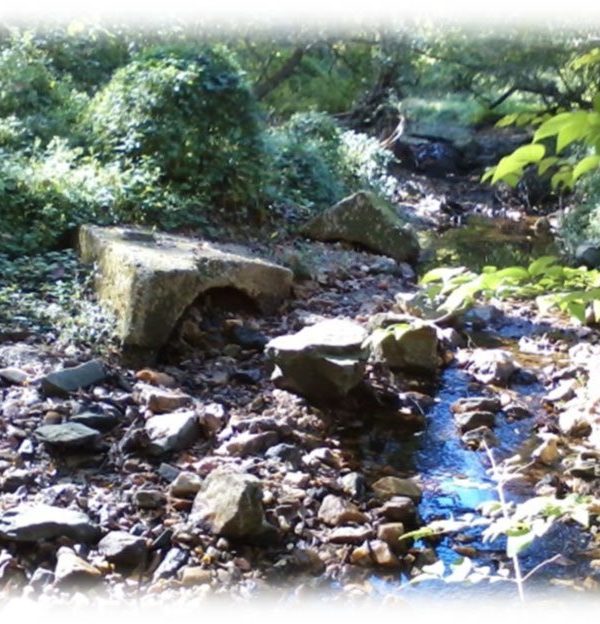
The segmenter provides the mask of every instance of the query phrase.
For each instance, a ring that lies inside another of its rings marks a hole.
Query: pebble
[[[85,586],[98,583],[102,580],[102,574],[97,568],[76,555],[72,549],[64,546],[58,549],[56,566],[54,572],[55,584],[60,585],[81,585]]]
[[[405,525],[413,525],[415,522],[417,513],[415,503],[411,498],[403,496],[394,496],[387,501],[380,509],[380,513],[386,520],[394,522],[401,522]]]
[[[200,566],[186,566],[181,572],[180,576],[182,585],[186,587],[190,587],[207,584],[211,582],[214,574],[211,571]]]
[[[201,488],[203,479],[193,472],[183,471],[178,474],[169,487],[169,493],[176,498],[193,498]]]
[[[410,479],[406,479],[390,476],[379,479],[372,484],[372,488],[377,498],[384,501],[392,498],[396,496],[404,496],[409,498],[418,503],[422,497],[422,491],[419,485],[414,481]]]
[[[164,493],[158,490],[146,489],[142,489],[135,492],[133,499],[135,505],[141,509],[156,509],[162,507],[166,504],[166,497]]]
[[[351,522],[355,522],[360,524],[368,522],[368,516],[359,510],[357,506],[352,503],[334,495],[328,494],[323,500],[318,512],[318,518],[322,521],[331,526],[337,526]]]

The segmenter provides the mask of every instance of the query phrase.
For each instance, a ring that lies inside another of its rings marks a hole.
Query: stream
[[[364,458],[390,465],[407,475],[415,475],[425,491],[418,510],[424,523],[439,519],[459,519],[467,513],[477,517],[477,508],[482,503],[499,499],[496,484],[490,474],[490,462],[485,452],[469,450],[461,441],[450,407],[458,399],[485,394],[480,387],[474,387],[472,378],[454,363],[444,368],[436,382],[424,381],[420,390],[435,397],[435,404],[426,413],[426,425],[423,431],[403,436],[381,434],[385,442],[376,449],[362,448]],[[531,231],[514,223],[475,217],[464,226],[449,230],[430,241],[427,267],[448,264],[478,270],[489,263],[497,266],[526,265],[540,255],[557,254],[553,241],[531,237]],[[585,578],[589,562],[579,555],[590,538],[574,523],[557,522],[545,535],[538,539],[519,556],[524,574],[559,552],[563,557],[559,562],[543,566],[526,582],[525,591],[528,601],[532,598],[541,603],[573,598],[575,593],[568,580]],[[399,575],[373,575],[370,580],[378,596],[397,595],[410,603],[425,604],[460,600],[472,596],[487,600],[518,601],[517,585],[512,582],[491,582],[487,580],[476,583],[428,580],[412,584],[410,579]],[[519,381],[506,388],[495,388],[500,392],[510,392],[511,397],[526,405],[533,415],[526,419],[510,421],[501,411],[494,431],[499,444],[491,450],[496,461],[533,450],[535,419],[545,413],[541,398],[548,392],[540,382],[523,383]],[[445,576],[450,574],[450,566],[462,562],[462,556],[455,551],[456,546],[468,545],[473,566],[486,566],[494,573],[500,561],[505,560],[505,537],[484,543],[481,528],[473,527],[437,539],[437,542],[417,541],[416,546],[433,547],[437,556],[445,565]],[[517,364],[532,370],[539,370],[553,362],[549,356],[524,354],[519,350],[519,338],[541,333],[530,321],[517,317],[505,317],[500,325],[470,335],[472,346],[499,347],[511,352]],[[518,503],[534,495],[534,486],[540,475],[539,467],[535,476],[530,474],[505,486],[506,499]],[[556,579],[565,580],[565,584],[557,584]]]

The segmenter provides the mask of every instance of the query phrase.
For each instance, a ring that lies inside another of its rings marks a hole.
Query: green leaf
[[[528,270],[529,274],[533,277],[535,277],[546,272],[549,267],[557,262],[558,258],[556,256],[552,256],[543,256],[535,260],[529,265]]]
[[[498,120],[495,125],[500,128],[505,127],[512,125],[517,121],[518,117],[518,113],[512,113],[505,116]]]
[[[560,158],[553,156],[548,157],[539,162],[538,169],[538,174],[543,175],[547,170],[558,162]]]
[[[463,267],[454,268],[452,267],[438,267],[429,271],[421,278],[420,283],[422,285],[437,281],[445,282],[452,278],[465,272],[467,268]]]
[[[534,541],[536,535],[531,531],[527,531],[520,534],[507,536],[506,549],[507,556],[512,558],[518,555]]]
[[[530,164],[538,162],[545,156],[545,146],[534,143],[517,148],[509,157],[514,158],[524,163]]]
[[[507,175],[514,174],[521,176],[523,172],[524,164],[517,159],[513,158],[512,154],[503,158],[502,158],[496,167],[491,182],[493,184],[504,179]]]
[[[584,158],[574,167],[573,172],[573,182],[577,181],[581,176],[590,171],[597,168],[600,164],[600,155],[592,155]]]
[[[533,141],[538,142],[543,139],[557,134],[563,127],[571,122],[573,114],[572,112],[566,112],[555,115],[542,124],[534,134]]]
[[[565,125],[559,130],[556,141],[556,152],[559,153],[570,144],[583,138],[590,132],[590,126],[587,113],[581,112],[583,113],[577,115],[574,113],[571,122]]]

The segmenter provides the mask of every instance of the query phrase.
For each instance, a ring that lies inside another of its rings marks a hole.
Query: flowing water
[[[417,477],[425,492],[418,510],[425,523],[435,519],[457,519],[467,513],[477,517],[477,507],[485,501],[498,500],[496,484],[490,474],[490,462],[486,452],[469,450],[461,442],[450,407],[458,399],[482,393],[480,389],[472,390],[470,377],[454,364],[443,370],[432,393],[437,401],[426,415],[426,425],[423,431],[407,436],[389,435],[375,450],[363,445],[364,457]],[[450,230],[433,240],[430,248],[434,258],[429,266],[465,265],[476,271],[489,264],[500,267],[527,264],[540,255],[556,254],[556,248],[550,241],[533,237],[528,229],[511,222],[474,218],[464,227]],[[559,564],[546,565],[527,582],[527,597],[553,601],[574,596],[570,587],[551,584],[550,579],[584,579],[587,561],[579,555],[589,538],[573,524],[558,523],[520,556],[524,573],[559,552],[565,557]],[[486,599],[518,600],[517,588],[513,582],[447,583],[435,580],[414,584],[400,575],[372,576],[371,581],[381,595],[399,594],[406,600],[422,603],[434,600],[460,600],[470,595]],[[540,383],[512,384],[510,389],[516,399],[527,404],[534,416],[520,421],[510,421],[500,413],[494,431],[499,444],[492,451],[497,461],[534,448],[532,431],[535,417],[544,413],[541,399],[546,391]],[[551,361],[542,356],[528,356],[525,362],[518,348],[518,339],[534,329],[531,323],[519,319],[500,328],[494,337],[484,335],[476,337],[478,343],[500,341],[502,347],[513,352],[518,363],[539,370]],[[461,542],[474,549],[473,564],[488,566],[493,573],[505,556],[505,542],[503,538],[483,543],[480,528],[472,527],[461,532]],[[434,548],[448,570],[462,558],[453,548],[457,543],[454,536],[443,537]],[[507,498],[517,503],[532,496],[535,480],[540,478],[539,471],[536,476],[506,486]]]

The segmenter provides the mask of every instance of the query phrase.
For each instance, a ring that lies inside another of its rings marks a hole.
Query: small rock
[[[169,452],[183,450],[188,448],[196,442],[200,434],[200,427],[197,415],[192,411],[184,411],[154,416],[148,419],[145,424],[145,430],[150,440],[150,445],[148,450],[151,454],[158,455]]]
[[[149,489],[147,490],[143,489],[135,492],[133,499],[135,505],[141,509],[155,509],[163,507],[166,503],[166,497],[164,493],[158,490],[153,490]]]
[[[177,384],[176,380],[171,376],[165,373],[146,368],[139,371],[135,375],[138,380],[157,386],[161,386],[167,388],[174,388]]]
[[[586,415],[582,410],[576,409],[570,409],[559,414],[558,423],[560,431],[564,434],[573,437],[588,437],[592,431],[591,423],[586,419]]]
[[[54,581],[54,571],[44,568],[40,567],[36,568],[32,575],[29,583],[34,589],[39,590],[48,585],[51,585]]]
[[[224,406],[218,403],[210,403],[201,407],[199,419],[200,424],[208,436],[216,434],[225,424],[227,419],[227,415]]]
[[[237,324],[232,326],[228,333],[229,337],[242,348],[252,350],[263,351],[268,342],[268,338],[260,332],[247,326]]]
[[[475,349],[469,356],[467,364],[467,370],[471,374],[479,381],[485,384],[493,384],[506,385],[513,374],[517,369],[513,358],[509,352],[499,349]]]
[[[76,367],[64,369],[47,375],[41,379],[41,384],[43,392],[48,396],[55,396],[68,397],[71,392],[102,382],[106,379],[106,372],[103,364],[98,360],[93,360]]]
[[[174,481],[181,472],[181,470],[170,464],[162,462],[159,467],[158,474],[164,479],[170,482]]]
[[[333,529],[329,534],[327,540],[328,542],[338,544],[345,544],[360,545],[365,541],[374,537],[373,531],[370,527],[364,526],[359,527],[345,526],[341,526]]]
[[[407,497],[416,503],[420,502],[422,495],[422,490],[415,482],[409,479],[405,479],[391,476],[381,478],[372,484],[372,488],[377,498],[385,501],[397,496]]]
[[[482,411],[496,413],[500,411],[501,407],[501,403],[499,399],[486,397],[469,397],[467,398],[459,399],[451,405],[451,410],[455,413],[461,413],[477,411]]]
[[[365,494],[366,490],[366,481],[363,474],[356,472],[351,472],[339,479],[343,491],[355,498],[358,499],[362,498]]]
[[[399,540],[405,534],[405,528],[403,522],[394,522],[392,523],[384,523],[379,526],[377,532],[377,538],[387,544],[393,552],[399,554],[407,551],[408,544],[408,540]]]
[[[243,457],[260,454],[266,450],[279,442],[279,435],[274,431],[265,431],[267,432],[255,433],[243,432],[235,436],[225,443],[217,450],[221,454],[225,454],[233,456]]]
[[[558,436],[551,434],[545,434],[542,442],[532,453],[531,457],[536,460],[545,465],[550,466],[556,462],[560,456],[557,445],[558,441]]]
[[[323,522],[331,526],[337,526],[351,522],[362,524],[368,522],[368,516],[362,512],[353,504],[339,497],[330,494],[324,497],[318,512],[318,518]]]
[[[34,433],[36,437],[42,442],[46,444],[63,450],[84,448],[93,446],[100,436],[100,433],[96,430],[79,423],[67,422],[67,423],[52,425],[44,425],[36,429]]]
[[[201,488],[202,484],[202,479],[196,474],[192,472],[184,471],[179,473],[171,484],[169,489],[171,496],[178,498],[193,498]]]
[[[85,411],[72,416],[69,420],[70,423],[75,423],[83,425],[101,432],[106,432],[110,431],[120,424],[121,418],[114,412],[103,412]]]
[[[378,539],[376,540],[366,541],[363,545],[353,550],[350,559],[352,564],[365,566],[376,565],[388,568],[395,568],[399,567],[400,563],[398,559],[387,544]]]
[[[292,552],[292,558],[291,562],[294,569],[317,576],[321,575],[325,571],[326,567],[317,550],[310,548],[297,547]]]
[[[98,583],[102,580],[102,575],[99,570],[76,555],[74,551],[70,548],[64,546],[58,549],[56,566],[54,571],[55,583],[57,585],[66,586],[81,585],[85,586]]]
[[[23,371],[17,368],[7,367],[9,368],[0,368],[0,379],[1,379],[9,384],[20,385],[27,381],[29,377],[29,375]]]
[[[128,567],[132,568],[136,567],[145,561],[147,556],[147,547],[146,540],[141,537],[133,535],[124,531],[111,531],[98,543],[98,551],[110,562],[118,566]]]
[[[551,391],[543,397],[543,400],[548,403],[553,404],[562,401],[567,401],[571,399],[575,396],[575,388],[577,384],[576,380],[570,379],[559,384]]]
[[[183,568],[181,575],[181,584],[186,587],[191,587],[211,583],[213,575],[211,571],[198,566],[191,566]]]
[[[519,420],[531,417],[534,414],[524,405],[520,404],[516,402],[511,402],[503,408],[503,410],[507,417],[513,420]]]
[[[14,492],[20,487],[24,485],[27,485],[34,481],[35,477],[30,470],[15,468],[5,471],[1,480],[0,478],[0,491],[9,493]]]
[[[277,459],[280,461],[288,463],[294,469],[300,467],[302,462],[302,451],[295,445],[285,443],[281,443],[270,447],[265,453],[265,457],[269,459]]]
[[[254,476],[224,467],[213,470],[204,481],[200,490],[195,497],[191,515],[192,521],[206,524],[213,533],[227,537],[244,539],[260,537],[274,530],[266,521],[262,505],[262,487],[260,481]]]
[[[176,547],[172,547],[167,553],[165,557],[153,574],[153,581],[174,577],[177,572],[187,561],[189,557],[189,551]]]
[[[157,414],[172,412],[190,405],[193,401],[192,397],[184,393],[155,387],[153,386],[145,385],[140,389],[139,396],[140,402],[146,405],[148,409]]]
[[[493,412],[479,411],[474,411],[472,412],[456,413],[454,419],[461,432],[464,433],[480,427],[484,427],[493,428],[495,425],[495,416]]]
[[[405,525],[411,526],[415,524],[417,513],[415,503],[411,498],[404,496],[394,496],[387,501],[381,508],[381,513],[386,520],[393,522],[400,522]]]

